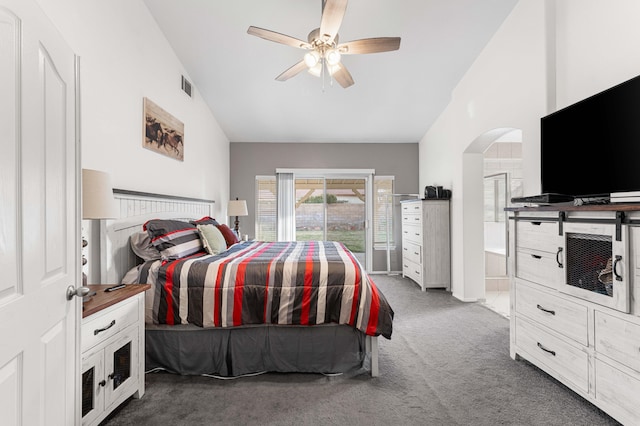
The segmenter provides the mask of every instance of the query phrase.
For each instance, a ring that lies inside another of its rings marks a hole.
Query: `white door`
[[[4,425],[72,425],[79,422],[76,406],[79,378],[79,349],[76,345],[81,301],[76,297],[67,302],[66,288],[79,282],[79,235],[75,117],[75,56],[34,0],[0,0],[0,179],[0,352],[0,422]]]

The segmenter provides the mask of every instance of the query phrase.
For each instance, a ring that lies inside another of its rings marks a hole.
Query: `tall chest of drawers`
[[[417,283],[424,292],[428,288],[444,288],[450,291],[450,264],[450,211],[449,200],[408,200],[401,202],[402,222],[402,232],[403,276],[411,279]]]

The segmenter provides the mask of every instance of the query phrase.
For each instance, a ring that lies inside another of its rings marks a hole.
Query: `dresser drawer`
[[[417,225],[413,225],[403,224],[402,231],[403,245],[405,241],[408,242],[420,245],[422,244],[422,227]]]
[[[81,333],[82,350],[83,352],[104,341],[138,320],[138,298],[134,297],[109,308],[107,308],[82,320]]]
[[[413,262],[417,264],[421,264],[422,262],[421,250],[421,246],[413,243],[408,240],[403,242],[403,259]]]
[[[519,278],[533,282],[556,290],[563,281],[564,274],[564,269],[558,267],[558,263],[555,255],[547,252],[525,249],[517,249],[516,254],[516,267],[515,276]]]
[[[517,249],[516,254],[516,269],[515,273],[516,277],[542,285],[551,288],[556,289],[560,287],[564,279],[564,269],[558,267],[558,263],[555,255],[547,252],[527,249]]]
[[[562,238],[559,234],[559,226],[557,222],[539,222],[517,221],[516,226],[516,249],[522,248],[542,251],[556,254],[559,246],[562,246]]]
[[[515,318],[515,338],[517,347],[527,353],[532,359],[526,356],[525,358],[544,369],[543,365],[554,371],[557,375],[585,393],[589,391],[588,385],[589,367],[588,354],[576,348],[527,321],[521,318]]]
[[[570,338],[583,345],[588,346],[588,308],[582,305],[530,287],[521,283],[517,283],[515,287],[515,304],[517,313],[526,316],[532,320]]]
[[[638,403],[638,395],[640,395],[640,378],[636,375],[627,374],[601,360],[595,359],[595,397],[603,409],[625,425],[637,425],[640,417],[640,406]]]
[[[412,225],[421,226],[422,222],[422,216],[419,214],[407,213],[403,213],[402,216],[402,222],[403,226],[406,225]]]
[[[422,268],[420,264],[410,261],[406,259],[403,259],[403,275],[410,278],[422,286]]]
[[[596,310],[595,313],[595,348],[599,353],[607,356],[639,372],[640,372],[640,325],[618,318]]]
[[[401,210],[403,215],[406,213],[411,213],[420,215],[422,212],[422,202],[420,201],[416,201],[414,202],[405,202],[401,203]]]

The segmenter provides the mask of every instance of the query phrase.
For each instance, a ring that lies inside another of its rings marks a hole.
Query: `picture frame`
[[[144,148],[148,149],[180,161],[184,161],[184,123],[146,97],[144,97],[143,102],[144,130],[142,143]]]

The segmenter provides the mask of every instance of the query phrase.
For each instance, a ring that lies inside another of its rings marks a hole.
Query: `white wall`
[[[640,26],[636,23],[640,12],[640,3],[636,0],[561,0],[521,0],[454,91],[450,104],[420,142],[420,187],[436,182],[452,188],[452,290],[455,296],[463,300],[475,300],[484,298],[482,250],[482,208],[477,191],[481,191],[478,156],[506,127],[521,129],[523,136],[523,179],[524,195],[533,195],[540,191],[539,152],[539,119],[548,113],[579,100],[640,74]]]
[[[110,172],[114,188],[215,200],[215,218],[227,223],[226,206],[229,195],[230,143],[194,85],[191,98],[181,91],[181,75],[189,76],[144,4],[142,0],[37,0],[71,47],[80,58],[81,101],[81,139],[82,167]],[[179,161],[143,148],[143,97],[148,98],[184,123],[184,161]],[[90,243],[84,251],[90,263],[85,267],[90,283],[99,283],[99,234],[97,225],[84,220],[83,232]]]
[[[476,300],[484,297],[483,199],[483,152],[493,141],[513,128],[522,130],[524,140],[535,140],[539,139],[538,120],[545,112],[546,101],[545,84],[546,75],[545,40],[545,3],[538,0],[522,0],[517,5],[453,92],[450,104],[420,142],[420,187],[437,182],[452,189],[452,290],[454,295],[462,300]],[[529,161],[538,161],[537,155],[530,156]],[[523,170],[526,182],[527,171]]]
[[[109,172],[116,188],[209,199],[214,199],[221,212],[225,212],[229,188],[229,142],[194,85],[194,95],[191,99],[180,89],[181,75],[188,75],[142,0],[37,0],[81,60],[81,107],[82,163],[84,168],[93,168]],[[184,162],[178,161],[143,148],[143,97],[147,97],[184,123]]]

